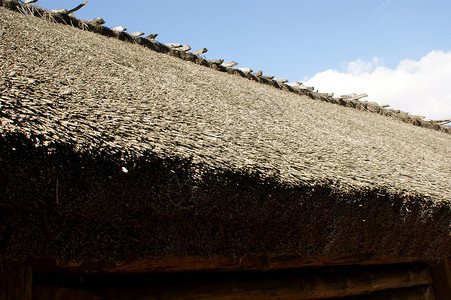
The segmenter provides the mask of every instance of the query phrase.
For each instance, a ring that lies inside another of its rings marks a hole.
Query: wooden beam
[[[135,32],[131,34],[132,36],[139,37],[145,34],[146,33],[142,32],[138,31],[139,32]]]
[[[242,71],[244,73],[250,73],[253,71],[249,68],[246,67],[242,68],[238,68],[238,70]]]
[[[179,48],[178,50],[184,51],[186,52],[191,50],[192,49],[190,45],[189,44],[185,44],[185,45]]]
[[[193,54],[198,56],[202,54],[207,52],[208,50],[207,48],[203,48],[198,50],[197,50],[193,52]]]
[[[435,120],[429,121],[433,124],[436,124],[443,125],[451,122],[451,117],[450,119]]]
[[[366,94],[360,94],[358,95],[354,93],[355,94],[344,95],[340,96],[341,99],[346,100],[358,100],[362,98],[368,97],[368,95]]]
[[[258,72],[254,72],[251,74],[257,77],[262,77],[263,75],[263,73],[260,69]]]
[[[111,274],[139,274],[151,272],[163,272],[168,273],[190,271],[232,271],[255,270],[276,270],[294,268],[332,266],[353,265],[373,265],[390,264],[413,263],[421,260],[416,259],[402,260],[397,257],[369,255],[351,255],[328,257],[304,257],[296,255],[270,255],[266,256],[247,255],[233,259],[229,257],[217,255],[207,258],[191,256],[183,257],[159,257],[148,259],[130,261],[119,265],[111,262],[94,262],[86,261],[82,264],[78,264],[69,261],[67,262],[54,259],[45,259],[31,258],[31,267],[38,272],[60,272],[77,273],[81,272],[89,274],[101,272]]]
[[[343,268],[339,270],[333,269],[325,269],[288,270],[281,272],[257,272],[193,273],[182,276],[177,274],[171,275],[155,275],[151,277],[143,277],[139,282],[136,276],[128,279],[122,276],[115,279],[110,277],[105,279],[99,278],[96,285],[96,278],[86,279],[93,281],[86,283],[94,290],[84,289],[86,299],[98,297],[120,299],[245,299],[265,299],[269,297],[281,299],[323,299],[344,297],[361,296],[372,294],[376,296],[383,291],[387,291],[388,295],[402,295],[401,299],[427,299],[427,288],[432,282],[429,266],[425,265],[419,266],[389,266],[360,268],[351,269]],[[80,296],[76,290],[69,290],[56,287],[50,288],[36,288],[43,293],[64,293],[65,297]],[[405,298],[408,296],[419,296],[416,298]]]
[[[145,39],[153,40],[159,35],[157,34],[150,34],[144,38],[147,38]]]
[[[27,264],[19,263],[14,261],[6,260],[0,262],[0,300],[8,300],[17,299],[32,300],[32,271],[31,267]]]
[[[128,29],[122,26],[118,26],[111,29],[114,31],[119,32],[124,32]]]
[[[87,1],[84,2],[72,9],[67,12],[69,14],[73,13],[77,11],[83,7],[89,2]]]
[[[222,63],[221,66],[226,67],[233,67],[237,65],[238,65],[238,63],[234,61],[229,61],[231,62]]]
[[[451,260],[448,258],[442,260],[437,264],[432,266],[432,277],[434,282],[433,284],[437,300],[447,300],[451,299]]]
[[[98,17],[90,21],[89,22],[89,23],[95,26],[100,26],[104,24],[105,24],[105,22],[103,18],[99,17]]]
[[[55,10],[51,10],[51,13],[57,14],[61,14],[63,15],[68,14],[68,11],[65,9],[53,9]]]
[[[208,60],[209,63],[214,64],[220,65],[225,61],[222,59],[216,59],[214,60]]]
[[[164,45],[170,48],[179,48],[183,46],[179,43],[168,43],[164,44]]]
[[[334,93],[318,93],[318,95],[323,96],[329,97],[333,97],[334,95]]]

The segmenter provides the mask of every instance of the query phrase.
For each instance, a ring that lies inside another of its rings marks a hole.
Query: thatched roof
[[[216,70],[132,43],[0,8],[0,121],[1,198],[0,217],[5,221],[0,228],[0,255],[41,257],[70,261],[130,261],[155,257],[209,257],[215,255],[238,257],[245,255],[295,255],[306,258],[376,255],[410,260],[433,259],[451,255],[451,136],[439,125],[439,131],[412,125],[380,114],[320,101],[310,94],[302,95]]]

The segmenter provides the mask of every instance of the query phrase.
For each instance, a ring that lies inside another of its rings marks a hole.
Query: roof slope
[[[0,72],[1,136],[4,184],[4,204],[17,210],[28,208],[14,204],[20,194],[13,186],[23,184],[37,200],[19,200],[40,202],[36,207],[53,212],[56,224],[63,224],[77,206],[83,216],[73,217],[76,224],[98,224],[98,229],[78,228],[88,236],[71,239],[72,250],[66,250],[68,257],[122,257],[129,255],[209,255],[220,253],[300,253],[307,256],[366,252],[415,257],[435,257],[451,254],[450,221],[451,179],[451,135],[411,125],[376,114],[323,102],[213,70],[129,43],[9,11],[0,6]],[[63,246],[43,235],[35,245],[24,243],[25,235],[2,238],[10,243],[1,250],[11,253],[15,251],[52,253]],[[124,243],[113,249],[82,250],[75,240],[82,239],[85,248],[98,231],[111,238],[113,228]],[[129,232],[148,237],[149,241],[136,247]],[[144,213],[155,218],[158,227],[146,217],[134,215]],[[139,224],[135,227],[119,222],[120,218]],[[40,248],[45,241],[54,245],[53,250]],[[266,232],[252,233],[259,225]],[[36,185],[27,185],[26,180],[36,180]],[[32,219],[39,224],[48,224],[42,219]],[[397,244],[396,239],[403,239],[404,245]],[[207,231],[215,227],[219,233]],[[38,228],[30,230],[35,236]],[[161,224],[172,224],[170,229]]]
[[[396,188],[436,195],[440,198],[451,199],[450,183],[447,179],[451,173],[451,136],[415,127],[377,115],[315,101],[307,97],[284,92],[240,78],[217,72],[162,54],[146,50],[141,47],[17,14],[4,21],[4,26],[10,27],[2,36],[2,112],[2,126],[25,132],[42,133],[48,142],[55,140],[95,148],[110,147],[118,152],[123,149],[136,154],[146,151],[193,158],[195,162],[208,164],[223,168],[240,168],[245,166],[261,170],[279,170],[282,180],[295,184],[303,180],[331,179],[358,186],[365,185],[392,186]],[[34,111],[46,118],[37,120]]]

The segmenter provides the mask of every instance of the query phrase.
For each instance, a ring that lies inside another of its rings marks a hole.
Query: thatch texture
[[[381,115],[323,102],[208,68],[130,43],[10,11],[0,7],[0,177],[0,219],[5,220],[0,226],[0,256],[39,256],[78,261],[100,260],[120,261],[159,256],[200,256],[223,255],[238,257],[247,254],[295,254],[305,257],[329,257],[343,255],[385,255],[409,260],[434,259],[451,255],[450,205],[451,197],[451,134],[410,125]]]

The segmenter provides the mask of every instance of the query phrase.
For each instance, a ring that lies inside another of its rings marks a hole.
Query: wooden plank
[[[179,48],[183,46],[179,43],[168,43],[164,44],[164,45],[170,48]]]
[[[52,12],[50,13],[59,14],[68,14],[68,11],[65,9],[55,9],[50,11]]]
[[[100,26],[104,24],[105,24],[105,22],[103,18],[99,17],[98,17],[90,21],[89,22],[89,23],[95,26]]]
[[[207,52],[208,50],[207,48],[204,48],[197,50],[192,53],[195,55],[200,55]]]
[[[145,37],[145,38],[150,40],[154,40],[158,35],[159,34],[151,34]]]
[[[314,91],[314,87],[309,87],[302,85],[301,84],[301,89],[306,89],[307,90]]]
[[[208,60],[209,63],[214,64],[220,65],[223,64],[224,60],[222,59],[217,59],[213,60]]]
[[[221,65],[224,67],[230,67],[230,68],[235,66],[239,64],[238,63],[234,61],[229,61],[231,62],[222,63]]]
[[[358,100],[362,98],[368,97],[368,95],[366,94],[360,94],[358,95],[354,93],[352,94],[339,96],[341,97],[338,97],[344,100]]]
[[[133,36],[138,37],[139,37],[145,34],[146,33],[138,31],[130,34]]]
[[[432,275],[434,283],[433,284],[437,300],[447,300],[451,299],[451,260],[448,258],[442,260],[437,264],[432,266]]]
[[[242,71],[244,73],[251,73],[253,70],[249,68],[245,67],[241,68],[238,68],[238,70]]]
[[[128,299],[262,299],[271,297],[281,299],[324,299],[338,297],[353,297],[400,289],[407,291],[407,295],[420,295],[419,299],[431,299],[423,296],[427,294],[425,289],[418,290],[414,287],[428,287],[432,282],[429,266],[425,265],[381,266],[380,267],[366,267],[333,269],[329,268],[317,269],[318,268],[264,272],[223,272],[167,274],[144,276],[140,279],[135,276],[128,278],[123,276],[111,277],[97,277],[85,278],[86,288],[80,288],[87,299],[101,298]],[[39,292],[49,299],[58,299],[54,295],[64,295],[67,300],[78,293],[77,290],[62,289],[57,287],[38,287]],[[404,297],[399,299],[413,299]]]
[[[24,299],[25,300],[32,299],[32,269],[28,264],[24,264],[9,260],[5,260],[0,262],[0,300],[20,300]]]
[[[279,255],[263,256],[247,255],[234,259],[227,257],[218,255],[207,258],[199,257],[158,257],[151,259],[129,261],[122,264],[103,262],[91,262],[87,261],[82,264],[71,262],[59,261],[52,259],[43,259],[31,258],[31,264],[33,269],[39,272],[45,272],[96,273],[100,272],[112,274],[141,274],[151,272],[163,272],[167,273],[189,271],[230,271],[253,270],[275,270],[293,268],[351,265],[371,265],[392,264],[409,263],[418,262],[418,260],[401,260],[397,257],[366,255],[351,255],[331,257],[304,257],[296,255]]]
[[[122,26],[118,26],[111,29],[114,31],[119,32],[124,32],[128,29]]]
[[[255,72],[251,74],[257,77],[262,77],[263,75],[262,71],[260,69],[259,71],[255,73]]]
[[[178,50],[184,51],[186,52],[191,50],[192,49],[190,45],[189,44],[185,44],[185,45],[179,48]]]
[[[84,2],[72,9],[67,12],[69,14],[73,13],[79,10],[83,7],[89,2],[87,1]]]

